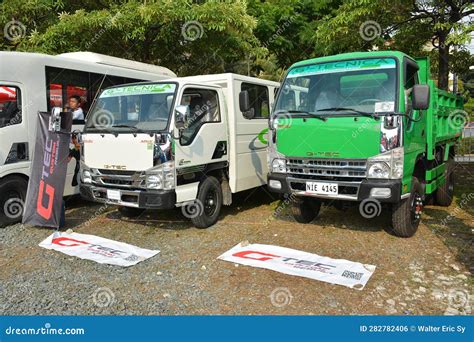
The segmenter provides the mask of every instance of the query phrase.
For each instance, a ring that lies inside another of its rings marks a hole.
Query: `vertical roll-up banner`
[[[37,126],[36,141],[30,175],[22,223],[32,225],[59,228],[62,206],[62,200],[65,184],[67,170],[70,138],[70,134],[72,123],[72,114],[68,112],[52,114],[44,112],[39,112]]]

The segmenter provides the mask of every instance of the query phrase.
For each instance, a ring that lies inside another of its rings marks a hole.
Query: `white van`
[[[19,221],[22,212],[22,208],[5,208],[9,203],[15,205],[19,203],[10,199],[19,199],[20,204],[25,199],[30,169],[31,160],[35,142],[37,115],[37,111],[49,111],[53,107],[65,108],[70,97],[78,97],[81,107],[82,117],[86,114],[95,96],[101,89],[115,85],[146,80],[161,80],[177,76],[167,68],[86,52],[67,53],[56,56],[32,53],[10,52],[0,52],[0,226]],[[64,195],[79,193],[79,187],[72,184],[76,161],[72,160],[68,166],[68,173]],[[84,122],[79,116],[73,123],[73,129],[82,130]]]
[[[82,137],[81,196],[92,201],[118,205],[123,213],[129,215],[139,214],[143,209],[168,209],[180,205],[184,214],[191,219],[196,227],[203,228],[213,225],[217,220],[222,205],[231,205],[233,193],[257,187],[266,184],[267,171],[266,142],[258,137],[268,126],[268,116],[274,100],[275,89],[279,87],[279,83],[233,74],[219,74],[172,79],[160,82],[131,84],[106,89],[99,97],[88,119]]]

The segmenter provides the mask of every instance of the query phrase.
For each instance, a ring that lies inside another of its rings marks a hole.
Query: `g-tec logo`
[[[52,243],[64,247],[77,247],[83,245],[88,247],[88,249],[93,250],[98,253],[107,256],[118,256],[122,253],[126,252],[97,244],[93,244],[86,241],[79,240],[71,238],[65,237],[58,237],[52,239]]]
[[[55,188],[53,185],[49,184],[50,179],[49,177],[54,173],[57,162],[57,157],[59,140],[58,139],[54,141],[46,136],[44,151],[43,165],[40,183],[39,184],[39,191],[37,201],[37,213],[48,221],[51,218],[54,200]],[[43,199],[46,194],[47,198],[47,204],[45,207],[43,204]]]
[[[105,164],[104,167],[106,169],[124,170],[126,170],[126,166],[124,165],[113,165]]]
[[[241,258],[246,259],[256,260],[264,262],[272,260],[279,261],[292,266],[296,268],[307,269],[331,274],[331,270],[337,266],[307,260],[294,258],[281,256],[273,254],[256,251],[249,250],[245,250],[232,254],[232,256]]]

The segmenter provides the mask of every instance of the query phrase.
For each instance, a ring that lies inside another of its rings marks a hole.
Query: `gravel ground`
[[[16,225],[0,230],[0,315],[82,315],[99,314],[108,315],[247,314],[329,314],[396,314],[400,315],[439,314],[472,314],[472,234],[474,227],[474,166],[458,165],[456,171],[458,185],[455,203],[449,208],[427,206],[420,229],[412,239],[401,239],[388,234],[383,228],[389,226],[389,217],[386,213],[372,220],[362,219],[356,207],[343,212],[333,208],[323,208],[319,219],[306,225],[296,223],[291,217],[285,203],[271,198],[264,189],[239,194],[231,207],[225,208],[218,224],[206,230],[195,229],[177,210],[165,212],[147,212],[137,219],[123,218],[114,207],[106,208],[74,198],[67,202],[66,228],[81,233],[91,234],[161,251],[157,256],[129,268],[103,265],[40,248],[37,244],[51,234],[52,230]],[[218,256],[241,241],[278,245],[327,256],[376,265],[376,270],[364,290],[359,291],[340,286],[217,260]]]

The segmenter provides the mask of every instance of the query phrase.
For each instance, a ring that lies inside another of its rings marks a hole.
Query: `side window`
[[[411,97],[411,93],[413,86],[419,83],[418,76],[418,68],[408,62],[405,62],[405,79],[404,86],[405,100],[405,104],[406,112],[409,113],[412,111]],[[412,121],[410,126],[412,126],[413,122]]]
[[[184,92],[180,104],[189,106],[190,110],[190,116],[185,127],[182,132],[180,142],[183,146],[191,144],[202,125],[207,123],[220,122],[221,120],[218,96],[217,92],[213,90],[194,88],[187,88]]]
[[[0,128],[3,127],[18,124],[22,122],[21,99],[21,94],[19,88],[0,84]]]
[[[46,75],[48,103],[49,107],[48,110],[55,106],[61,107],[64,110],[70,110],[73,114],[73,122],[77,124],[83,123],[90,106],[89,81],[89,73],[80,71],[61,68],[46,67]]]
[[[269,100],[268,88],[265,86],[247,83],[242,83],[241,87],[241,91],[248,91],[249,94],[250,104],[255,113],[254,118],[268,118],[270,113]]]

